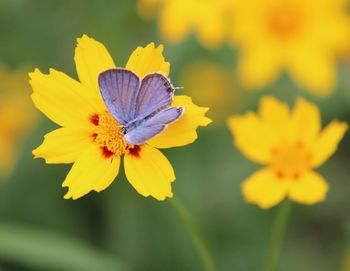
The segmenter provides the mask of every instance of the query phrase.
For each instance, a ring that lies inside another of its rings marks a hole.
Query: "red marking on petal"
[[[115,154],[106,148],[108,147],[101,147],[102,153],[102,154],[105,158],[109,158]]]
[[[97,133],[93,133],[91,136],[93,140],[94,141],[95,141],[98,135]]]
[[[299,141],[296,143],[296,147],[299,149],[303,149],[304,147],[304,145],[302,141]]]
[[[99,126],[99,115],[97,114],[92,114],[94,115],[90,116],[90,120],[93,124],[97,126],[98,124]]]
[[[307,154],[306,157],[306,161],[310,163],[311,163],[312,157],[312,155],[311,154]]]
[[[286,176],[285,175],[282,171],[277,171],[276,174],[277,178],[282,179]]]
[[[129,154],[134,157],[136,158],[140,158],[141,147],[138,145],[134,145],[132,149],[131,147],[129,150]]]
[[[298,180],[299,179],[301,174],[299,173],[301,172],[295,172],[293,175],[294,180]]]
[[[279,152],[277,148],[274,148],[271,150],[271,154],[274,156],[276,156]]]

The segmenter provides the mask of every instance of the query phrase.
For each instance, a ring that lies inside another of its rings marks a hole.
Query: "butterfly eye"
[[[126,127],[123,126],[121,129],[121,132],[124,136],[127,132],[127,131]]]

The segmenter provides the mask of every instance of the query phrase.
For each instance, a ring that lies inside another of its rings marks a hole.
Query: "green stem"
[[[265,260],[262,270],[265,271],[274,271],[276,268],[280,254],[283,241],[285,233],[287,226],[288,219],[292,204],[290,200],[285,200],[279,207],[274,223],[272,231],[271,238],[269,243]]]
[[[170,199],[169,202],[176,212],[178,216],[186,228],[191,237],[195,247],[202,261],[203,266],[205,271],[212,271],[216,270],[213,258],[209,249],[206,241],[188,210],[186,208],[178,199],[174,197],[174,198]]]

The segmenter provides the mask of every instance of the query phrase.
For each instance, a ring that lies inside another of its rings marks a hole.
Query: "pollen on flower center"
[[[267,15],[267,23],[268,31],[276,38],[283,41],[293,38],[296,34],[300,32],[304,18],[303,13],[301,10],[294,6],[285,4],[280,5],[275,7],[270,10]]]
[[[93,141],[101,147],[102,153],[107,158],[113,155],[115,156],[119,156],[123,154],[128,150],[133,148],[133,145],[128,144],[125,140],[122,131],[122,125],[107,111],[103,114],[95,114],[90,117],[90,120],[94,127],[94,132],[92,136]]]
[[[288,143],[272,149],[272,166],[275,170],[278,178],[283,179],[286,177],[290,177],[295,179],[299,179],[302,174],[311,167],[311,159],[312,157],[310,152],[306,146],[301,142],[294,143]]]

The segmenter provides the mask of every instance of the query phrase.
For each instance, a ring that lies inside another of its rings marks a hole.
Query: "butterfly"
[[[120,68],[110,69],[101,73],[98,78],[98,82],[100,91],[105,104],[112,115],[122,126],[121,130],[127,143],[135,145],[140,145],[162,132],[169,124],[179,119],[184,112],[184,108],[180,106],[175,107],[171,107],[171,105],[175,89],[168,78],[160,73],[150,73],[141,79],[136,74],[129,70]]]

